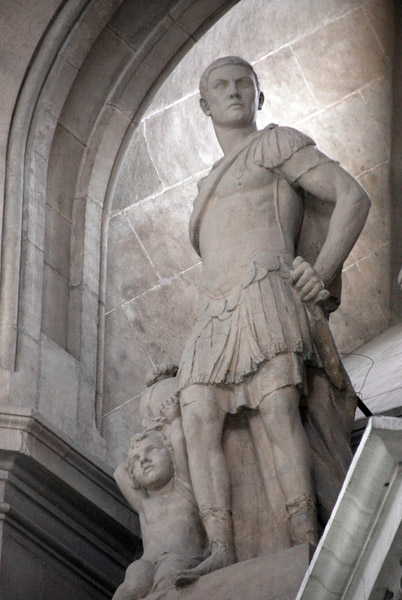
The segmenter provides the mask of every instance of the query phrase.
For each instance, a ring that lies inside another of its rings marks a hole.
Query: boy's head
[[[174,465],[171,451],[164,435],[157,431],[153,430],[136,435],[132,438],[127,459],[127,470],[130,476],[133,480],[133,489],[158,490],[164,487],[172,478],[174,474]]]

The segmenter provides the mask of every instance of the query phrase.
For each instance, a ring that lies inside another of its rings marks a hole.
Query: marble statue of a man
[[[312,369],[329,390],[343,385],[331,380],[331,374],[317,347],[317,337],[311,316],[324,291],[338,275],[366,220],[370,203],[365,191],[352,176],[316,148],[312,139],[292,128],[270,125],[261,131],[256,128],[256,114],[265,100],[251,64],[238,57],[226,57],[217,60],[206,69],[200,81],[201,109],[211,119],[224,156],[201,182],[190,223],[191,242],[201,257],[203,266],[201,301],[192,331],[184,349],[178,375],[182,416],[194,492],[209,542],[209,556],[197,567],[182,574],[182,583],[236,561],[231,515],[230,482],[222,446],[222,433],[226,415],[246,407],[259,411],[272,448],[274,465],[289,517],[292,543],[317,542],[317,527],[311,445],[300,417],[300,406],[319,385],[306,372]],[[298,250],[298,241],[306,238],[303,228],[306,195],[313,196],[320,206],[334,208],[314,264],[310,264]]]

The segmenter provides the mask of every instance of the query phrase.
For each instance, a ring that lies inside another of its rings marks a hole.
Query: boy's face
[[[148,490],[158,490],[165,486],[171,479],[174,473],[173,461],[169,449],[167,448],[161,435],[156,432],[152,432],[143,439],[135,444],[134,448],[130,449],[128,459],[131,465],[135,482],[138,486]]]

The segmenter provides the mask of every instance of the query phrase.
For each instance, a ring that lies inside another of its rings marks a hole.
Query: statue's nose
[[[239,97],[240,94],[239,93],[237,86],[235,82],[232,82],[229,86],[229,91],[230,97]]]

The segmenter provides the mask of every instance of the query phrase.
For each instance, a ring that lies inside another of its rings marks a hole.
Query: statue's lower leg
[[[200,516],[207,534],[209,542],[208,549],[208,556],[197,567],[182,571],[176,581],[176,585],[186,585],[196,580],[201,576],[232,564],[236,562],[236,555],[234,545],[232,518],[231,511],[225,508],[211,507],[204,506],[200,508]]]
[[[277,478],[283,494],[289,519],[289,526],[292,545],[306,543],[317,544],[318,538],[318,526],[315,494],[312,478],[311,450],[300,418],[299,409],[299,392],[297,388],[292,386],[287,386],[272,393],[261,402],[260,410],[268,437],[271,443]]]
[[[287,503],[286,507],[289,517],[292,544],[296,545],[304,543],[308,543],[316,545],[318,541],[318,537],[317,514],[315,496],[304,494]]]
[[[226,413],[221,410],[216,401],[213,386],[201,385],[194,385],[182,391],[182,407],[183,427],[186,439],[190,471],[195,497],[199,507],[201,520],[207,535],[208,547],[206,558],[196,567],[182,571],[176,581],[176,585],[184,585],[193,581],[201,576],[236,562],[236,558],[234,546],[232,517],[230,509],[231,503],[229,474],[222,446],[222,434]],[[188,399],[192,401],[188,405],[184,402]]]

